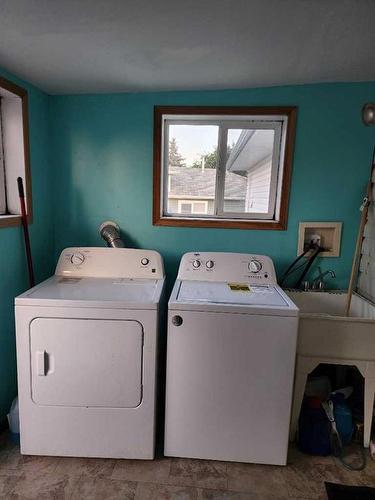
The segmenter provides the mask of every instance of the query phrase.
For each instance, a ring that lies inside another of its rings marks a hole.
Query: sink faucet
[[[317,277],[312,281],[312,289],[319,290],[324,290],[325,288],[325,283],[324,278],[328,275],[329,275],[333,278],[337,277],[336,276],[335,272],[331,270],[328,270],[324,272],[323,273],[320,267],[318,267],[318,271],[319,273]]]

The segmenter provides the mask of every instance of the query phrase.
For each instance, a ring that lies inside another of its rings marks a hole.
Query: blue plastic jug
[[[346,402],[344,395],[338,393],[331,396],[331,398],[334,404],[334,414],[337,428],[343,445],[349,444],[350,440],[351,441],[354,429],[353,421],[352,412],[350,408]]]

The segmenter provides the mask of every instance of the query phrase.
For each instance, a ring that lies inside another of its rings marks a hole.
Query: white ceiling
[[[119,0],[0,0],[0,66],[29,81],[49,93],[79,93],[195,89],[235,88],[318,82],[375,80],[375,0]]]

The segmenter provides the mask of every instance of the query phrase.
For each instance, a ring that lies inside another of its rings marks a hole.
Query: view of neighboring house
[[[224,212],[233,213],[267,213],[269,209],[272,159],[274,136],[274,130],[243,130],[231,151],[226,166],[224,193]],[[182,166],[169,166],[168,175],[168,212],[178,214],[203,214],[214,215],[216,189],[216,168],[197,168]]]
[[[182,214],[214,214],[214,208],[216,177],[216,169],[208,168],[204,169],[184,167],[169,167],[168,212]],[[247,181],[244,176],[229,172],[230,180],[230,187],[226,190],[225,197],[225,206],[230,207],[231,211],[238,212],[243,212],[245,208]]]
[[[247,181],[245,200],[245,211],[256,213],[268,213],[270,210],[270,196],[272,161],[272,156],[274,141],[274,131],[263,129],[261,130],[243,130],[231,152],[226,165],[227,173],[246,175]],[[226,185],[231,181],[227,178]]]

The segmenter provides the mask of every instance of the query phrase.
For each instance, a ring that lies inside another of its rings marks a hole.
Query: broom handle
[[[362,206],[362,211],[354,255],[353,260],[347,296],[345,311],[345,316],[349,316],[353,292],[355,285],[355,281],[357,277],[360,262],[361,250],[363,239],[365,226],[367,221],[369,206],[371,198],[373,181],[372,181],[375,165],[375,147],[374,152],[372,159],[372,164],[370,178],[367,187],[366,197],[364,199]]]
[[[24,191],[22,178],[18,177],[17,179],[21,210],[22,222],[23,230],[24,234],[25,246],[27,261],[30,287],[34,287],[35,285],[33,266],[29,234],[27,217]]]

